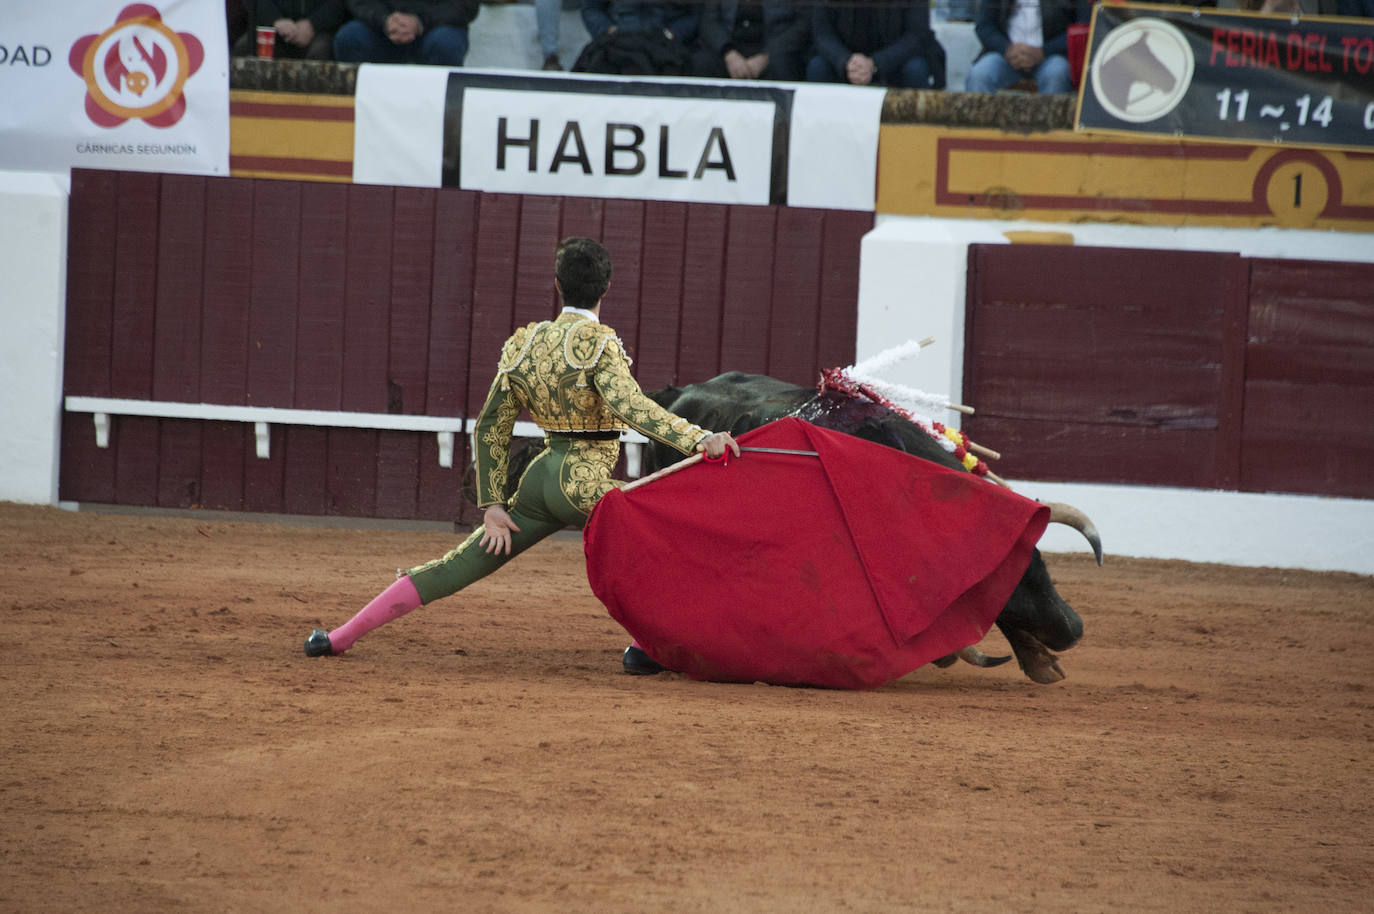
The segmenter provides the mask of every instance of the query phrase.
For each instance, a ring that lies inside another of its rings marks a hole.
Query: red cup
[[[1071,70],[1072,86],[1076,91],[1079,87],[1083,76],[1090,26],[1086,24],[1070,24],[1067,29],[1067,57]]]
[[[256,32],[256,39],[257,57],[262,58],[273,58],[276,38],[275,28],[269,27],[257,27]]]

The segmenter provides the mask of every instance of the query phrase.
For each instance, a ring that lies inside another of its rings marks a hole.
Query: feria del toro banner
[[[1080,92],[1076,126],[1080,129],[1212,138],[1237,141],[1355,149],[1374,149],[1374,21],[1345,18],[1272,16],[1206,11],[1191,8],[1100,4],[1095,7],[1085,77]]]
[[[203,0],[159,0],[149,3],[130,3],[125,0],[64,0],[60,3],[4,2],[0,27],[0,169],[65,173],[71,166],[214,175],[228,175],[228,49],[223,8]]]

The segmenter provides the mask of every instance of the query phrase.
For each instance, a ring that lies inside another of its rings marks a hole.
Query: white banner
[[[461,188],[481,191],[739,204],[772,204],[872,211],[875,202],[877,137],[884,90],[809,84],[567,75],[560,77],[489,71],[363,65],[355,94],[355,182]]]
[[[5,1],[0,23],[0,169],[67,173],[71,167],[223,175],[229,174],[228,47],[224,6],[216,0],[157,0],[151,3],[130,3],[125,0],[63,0],[59,3]]]

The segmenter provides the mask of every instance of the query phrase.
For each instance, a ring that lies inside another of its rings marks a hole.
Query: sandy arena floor
[[[629,912],[981,911],[1369,912],[1374,880],[1374,660],[1374,578],[1112,558],[1099,570],[1087,555],[1047,557],[1060,590],[1086,619],[1086,640],[1063,657],[1067,681],[1037,687],[1014,667],[925,669],[868,694],[697,682],[675,675],[636,679],[618,672],[625,636],[587,589],[579,538],[560,535],[468,592],[420,611],[364,640],[345,658],[307,660],[300,647],[310,628],[335,626],[392,579],[393,569],[444,553],[458,538],[449,533],[321,528],[200,518],[102,514],[0,504],[3,765],[0,772],[0,912],[312,911]],[[995,632],[982,647],[1005,652]]]

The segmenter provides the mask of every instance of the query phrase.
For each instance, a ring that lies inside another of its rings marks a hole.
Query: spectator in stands
[[[248,15],[243,0],[226,0],[225,4],[226,12],[226,23],[229,46],[232,53],[238,53],[235,48],[237,43],[246,32],[248,25]]]
[[[818,4],[813,8],[812,25],[814,55],[806,67],[807,81],[910,88],[943,88],[945,84],[945,54],[930,28],[928,0],[837,0]]]
[[[534,0],[537,34],[543,61],[542,69],[548,71],[561,71],[563,68],[558,56],[563,5],[563,0]]]
[[[256,53],[255,28],[270,27],[276,30],[274,57],[295,59],[332,60],[334,34],[348,18],[343,0],[247,0],[246,6],[252,19],[250,28],[237,40],[233,50],[235,54],[252,55]]]
[[[1040,94],[1059,94],[1072,92],[1072,75],[1067,57],[1069,25],[1077,23],[1089,23],[1091,14],[1091,0],[984,0],[977,18],[975,31],[982,45],[982,53],[970,69],[966,84],[967,91],[987,93],[1010,87],[1027,80],[1034,80]]]
[[[689,71],[689,48],[697,33],[697,8],[691,4],[650,0],[583,0],[581,14],[591,40],[581,53],[572,70],[582,72],[637,75],[686,75]]]
[[[354,18],[339,29],[335,36],[334,49],[336,59],[343,62],[402,63],[431,64],[457,67],[463,64],[469,45],[467,28],[480,10],[479,0],[346,0],[347,8]]]
[[[810,15],[808,10],[799,10],[797,0],[707,0],[702,8],[698,31],[699,45],[692,58],[691,76],[743,79],[768,79],[798,81],[804,78],[803,56],[809,44]]]

